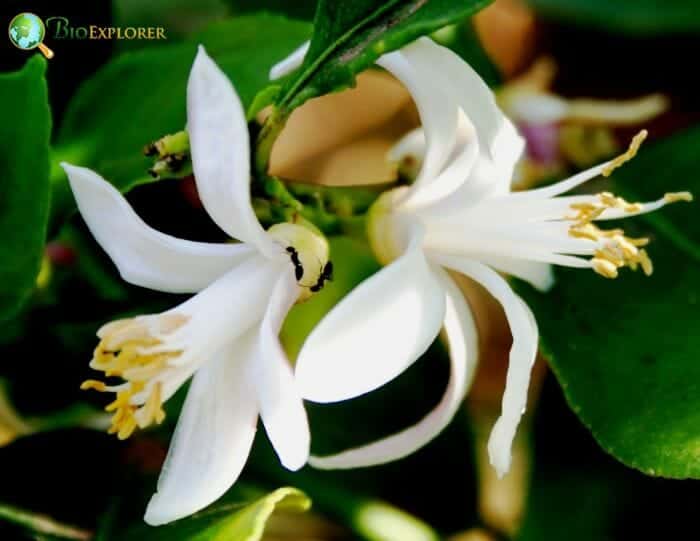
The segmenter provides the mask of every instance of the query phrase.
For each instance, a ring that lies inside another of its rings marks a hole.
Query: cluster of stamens
[[[92,389],[102,392],[116,392],[116,399],[105,407],[106,412],[113,412],[109,434],[116,434],[119,439],[127,439],[137,427],[142,429],[153,424],[161,424],[165,417],[163,409],[163,382],[155,380],[167,369],[170,360],[180,355],[180,351],[148,353],[148,348],[161,345],[162,341],[152,335],[148,325],[136,319],[126,319],[115,321],[104,326],[98,334],[101,339],[94,352],[91,367],[104,373],[104,377],[117,377],[122,379],[124,383],[114,386],[108,386],[105,382],[97,380],[86,380],[81,386],[82,390]],[[180,327],[187,320],[184,316],[172,314],[159,317],[159,330],[164,333],[171,332]]]
[[[589,239],[598,243],[599,247],[594,253],[591,262],[594,271],[607,278],[617,278],[619,268],[628,267],[634,271],[640,268],[649,277],[653,271],[653,264],[647,253],[643,248],[649,243],[649,238],[633,238],[627,237],[622,229],[602,230],[592,223],[607,210],[615,209],[627,213],[640,213],[643,209],[643,205],[639,203],[631,203],[608,192],[598,194],[598,201],[577,203],[570,205],[576,214],[566,218],[574,222],[569,229],[569,235],[575,238]],[[664,198],[666,203],[692,200],[692,195],[687,192],[665,194]]]

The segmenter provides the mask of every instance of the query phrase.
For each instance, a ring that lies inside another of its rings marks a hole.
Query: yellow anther
[[[693,202],[693,194],[687,191],[683,192],[678,192],[666,193],[664,196],[664,200],[666,203],[685,202]]]
[[[136,421],[132,415],[123,421],[120,425],[118,429],[117,435],[118,439],[123,440],[128,438],[133,433],[137,426]]]
[[[592,266],[593,270],[604,277],[613,279],[617,277],[618,275],[617,267],[612,263],[606,259],[594,258],[592,260]]]
[[[648,135],[647,130],[642,130],[636,135],[634,137],[631,142],[627,151],[613,160],[603,169],[602,174],[603,176],[607,177],[611,175],[613,171],[635,157],[642,143]]]
[[[594,225],[590,223],[586,223],[579,226],[573,226],[569,229],[569,233],[571,237],[578,238],[583,238],[595,241],[600,238],[600,230]]]
[[[86,380],[81,384],[80,389],[83,390],[87,390],[92,389],[101,392],[106,392],[106,383],[96,380]]]
[[[615,196],[608,192],[603,192],[598,195],[602,204],[609,208],[615,208],[629,212],[638,212],[643,209],[643,205],[639,203],[630,203],[620,197]]]
[[[646,251],[642,249],[640,250],[638,255],[638,259],[643,271],[646,276],[651,276],[653,272],[653,264]]]
[[[645,246],[649,244],[650,240],[649,238],[629,238],[625,237],[626,241],[636,247],[641,247]]]
[[[624,266],[625,261],[621,254],[616,252],[613,246],[607,246],[600,250],[597,250],[594,254],[594,259],[605,260],[611,263],[616,267],[620,267]]]
[[[602,230],[586,219],[595,214],[590,212],[591,208],[600,208],[587,203],[582,203],[577,205],[580,215],[576,217],[580,220],[569,228],[569,235],[574,238],[585,239],[598,243],[598,247],[593,254],[592,265],[594,271],[608,278],[615,278],[618,274],[618,269],[626,266],[635,271],[640,265],[645,274],[650,275],[653,269],[651,261],[647,253],[639,248],[649,243],[649,238],[631,238],[624,235],[624,231],[620,229]],[[630,208],[629,203],[608,193],[602,193],[600,198],[604,208],[617,207]]]
[[[169,361],[179,356],[182,352],[177,350],[155,353],[147,353],[150,347],[163,345],[160,337],[176,330],[187,321],[187,317],[177,314],[168,314],[155,318],[144,318],[119,320],[103,326],[97,334],[102,339],[95,349],[91,367],[104,373],[106,377],[118,376],[126,382],[119,386],[114,400],[104,408],[107,412],[113,412],[109,434],[116,434],[119,439],[126,439],[138,428],[144,428],[154,423],[160,424],[166,416],[162,408],[163,392],[162,374],[166,374],[169,369]],[[106,383],[96,380],[87,380],[81,385],[81,389],[94,389],[100,391],[107,391]]]

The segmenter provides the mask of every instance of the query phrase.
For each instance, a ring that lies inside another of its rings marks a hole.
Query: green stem
[[[263,178],[267,177],[271,153],[275,142],[286,124],[289,115],[282,112],[278,109],[274,109],[272,113],[267,117],[258,135],[255,151],[254,159],[256,172],[259,178]]]
[[[44,534],[65,539],[84,541],[92,539],[92,532],[72,526],[66,525],[58,522],[48,516],[24,510],[11,506],[0,503],[0,519],[13,523],[39,534]]]

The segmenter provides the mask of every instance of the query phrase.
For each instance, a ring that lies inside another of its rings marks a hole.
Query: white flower
[[[80,211],[92,233],[128,282],[160,291],[198,294],[165,313],[115,321],[102,327],[90,367],[125,381],[115,386],[91,379],[82,386],[116,394],[116,399],[107,409],[114,412],[111,431],[124,439],[135,430],[164,420],[162,406],[189,377],[194,375],[154,497],[150,500],[145,519],[151,525],[163,524],[195,512],[218,498],[236,481],[245,463],[254,437],[259,415],[282,464],[293,471],[303,466],[308,458],[310,439],[306,414],[294,381],[292,370],[278,342],[278,331],[289,309],[316,284],[329,256],[325,238],[300,225],[278,224],[265,231],[258,223],[250,202],[249,139],[243,108],[230,82],[201,47],[191,70],[187,91],[188,130],[197,189],[207,212],[222,230],[242,243],[210,244],[177,239],[152,229],[141,220],[115,188],[91,170],[63,164]]]
[[[543,57],[536,60],[526,72],[517,78],[509,81],[498,91],[498,103],[516,123],[527,125],[538,125],[565,122],[575,122],[583,124],[616,126],[635,125],[645,122],[666,111],[669,106],[669,100],[663,94],[650,94],[638,98],[621,100],[615,99],[578,98],[568,99],[553,93],[550,89],[556,75],[557,67],[551,58]]]
[[[637,138],[628,154],[548,187],[516,194],[509,191],[513,171],[524,143],[496,105],[492,93],[473,70],[455,54],[425,38],[381,58],[378,63],[402,81],[412,94],[422,119],[423,132],[411,134],[397,146],[394,157],[401,158],[403,152],[417,149],[422,165],[413,185],[384,193],[369,212],[369,235],[374,251],[386,267],[356,288],[325,317],[309,336],[296,363],[296,375],[304,398],[319,402],[332,402],[356,397],[384,385],[411,365],[429,346],[444,324],[452,365],[448,388],[438,407],[415,426],[380,441],[328,457],[311,457],[310,464],[323,468],[348,468],[382,463],[405,456],[431,440],[449,423],[468,389],[476,360],[476,335],[470,309],[447,271],[459,272],[477,281],[503,305],[513,338],[501,415],[494,426],[488,445],[490,460],[500,476],[510,467],[512,441],[526,405],[530,371],[538,349],[538,329],[529,307],[513,292],[499,271],[518,277],[545,291],[553,282],[550,264],[592,269],[606,277],[614,277],[624,265],[651,273],[651,262],[642,247],[648,239],[629,239],[619,229],[603,231],[592,222],[650,212],[672,201],[690,198],[690,194],[670,194],[655,203],[631,204],[610,194],[561,196],[565,192],[631,158],[640,142]]]

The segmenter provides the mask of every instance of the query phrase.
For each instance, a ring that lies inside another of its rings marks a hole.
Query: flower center
[[[100,380],[86,380],[81,386],[82,390],[92,389],[102,392],[116,392],[116,399],[105,407],[105,411],[113,412],[109,434],[116,434],[119,439],[127,439],[137,427],[142,429],[153,424],[159,424],[166,418],[163,409],[163,384],[172,369],[169,365],[169,361],[179,356],[182,351],[161,351],[150,354],[149,349],[162,345],[162,339],[157,337],[173,332],[182,326],[189,318],[178,314],[165,314],[157,317],[132,318],[114,321],[102,327],[97,333],[101,340],[95,350],[93,359],[90,365],[93,369],[103,372],[105,377],[117,377],[122,379],[123,383],[111,386]]]
[[[407,232],[407,220],[397,210],[397,203],[402,200],[408,188],[404,186],[384,192],[373,204],[368,213],[367,224],[367,232],[370,245],[379,262],[385,265],[389,264],[403,253],[408,243]]]
[[[308,298],[313,293],[321,290],[327,281],[332,280],[333,263],[329,260],[329,247],[326,238],[311,225],[303,225],[296,223],[281,223],[274,225],[268,229],[268,233],[285,249],[293,266],[296,280],[306,293],[301,295],[303,299]]]

